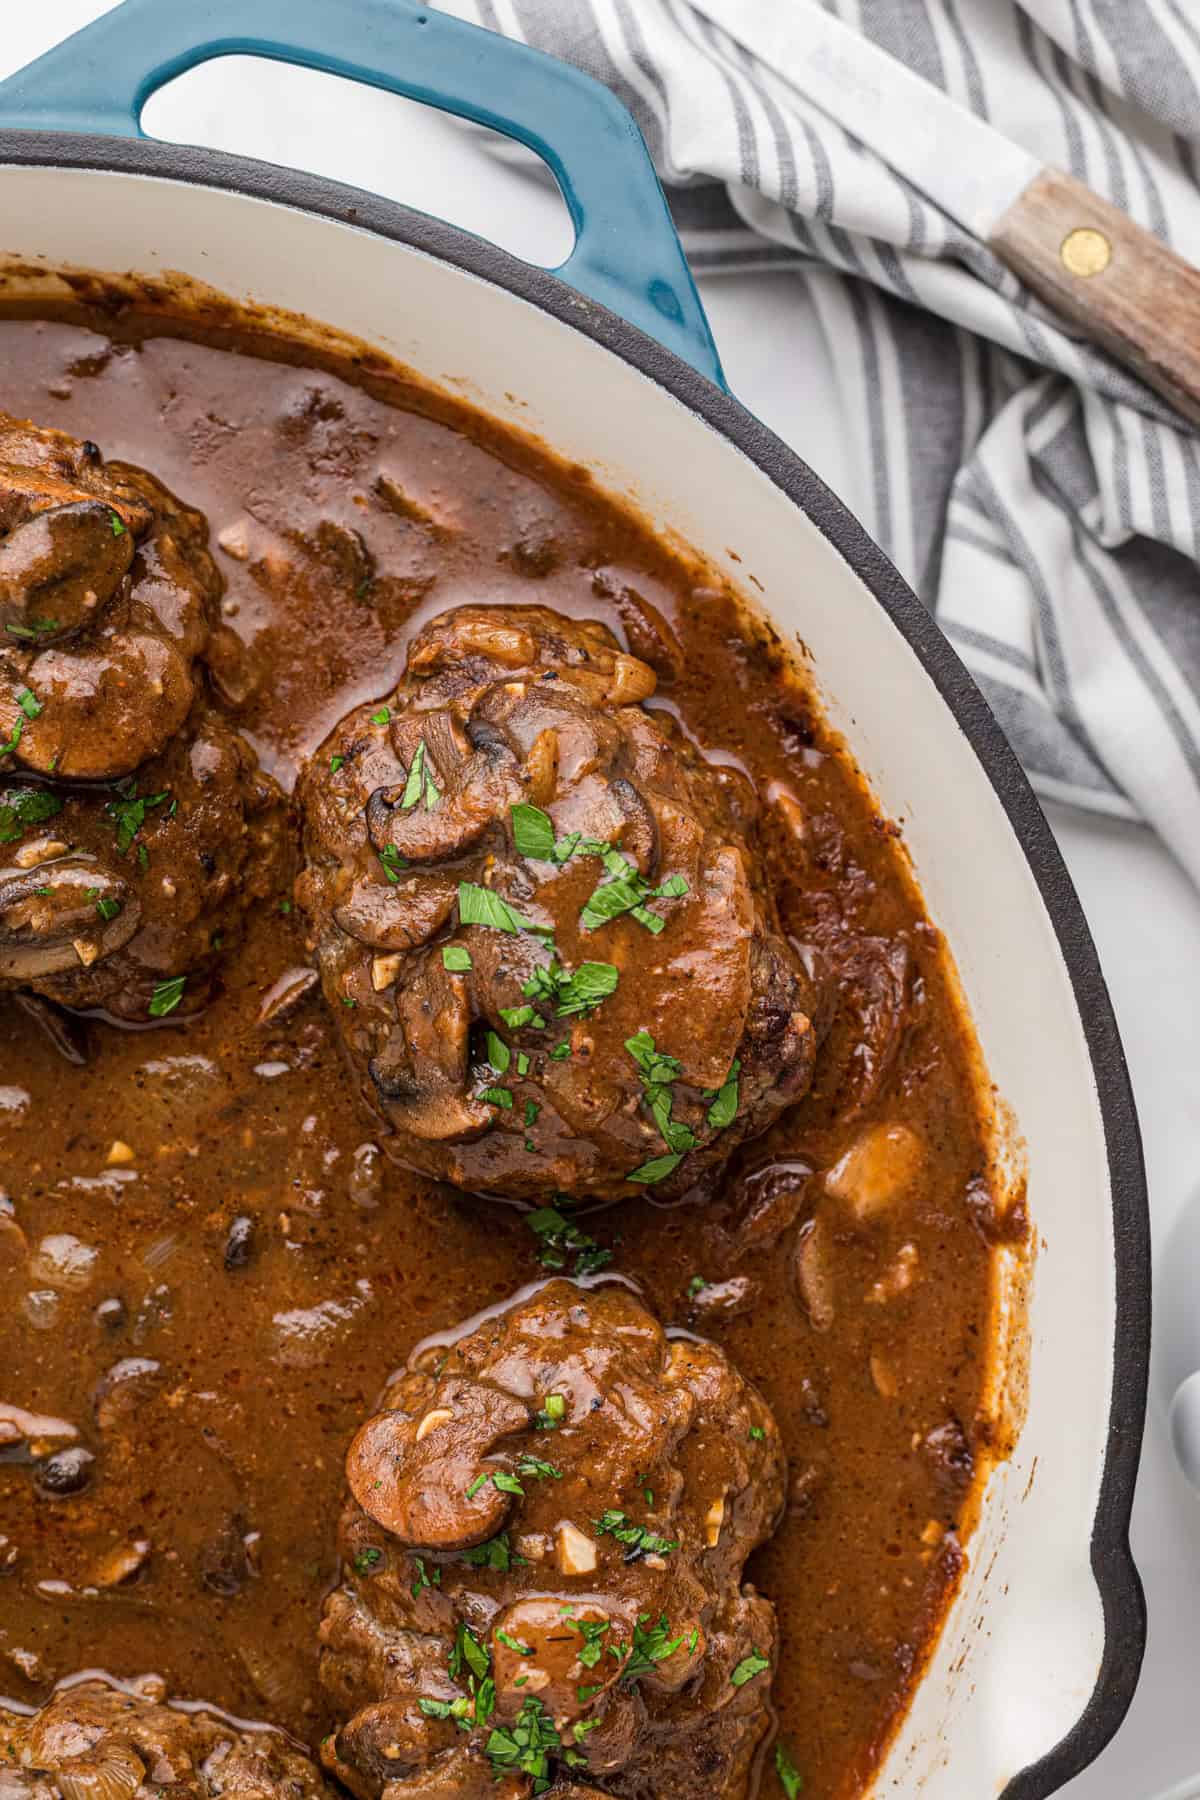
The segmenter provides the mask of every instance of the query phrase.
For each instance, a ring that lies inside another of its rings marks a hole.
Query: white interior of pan
[[[932,915],[948,934],[993,1081],[1014,1110],[1028,1149],[1031,1211],[1042,1239],[1032,1311],[1030,1414],[1015,1460],[995,1474],[965,1583],[903,1731],[875,1788],[878,1794],[960,1800],[999,1793],[1010,1776],[1042,1756],[1075,1724],[1092,1691],[1102,1656],[1104,1623],[1088,1557],[1110,1410],[1115,1302],[1112,1216],[1101,1117],[1070,982],[1040,896],[1003,811],[961,731],[905,640],[816,528],[744,457],[685,408],[619,360],[526,303],[424,255],[301,212],[231,194],[137,176],[0,168],[0,253],[104,270],[183,271],[232,295],[293,309],[368,339],[436,381],[453,384],[499,417],[536,431],[742,582],[752,573],[778,627],[809,645],[829,714],[848,737],[886,812],[900,819]]]

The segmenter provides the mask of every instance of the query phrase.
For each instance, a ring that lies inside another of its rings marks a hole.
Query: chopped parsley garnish
[[[524,1124],[527,1129],[535,1123],[541,1111],[540,1103],[528,1099],[525,1103],[524,1116]],[[527,1070],[519,1067],[519,1073],[524,1074]],[[518,1064],[523,1060],[519,1055]]]
[[[509,1046],[493,1031],[489,1030],[486,1035],[487,1061],[501,1075],[506,1073],[510,1067],[511,1053]]]
[[[100,889],[92,888],[87,891],[87,898],[94,900],[97,915],[106,923],[118,916],[122,909],[121,902],[100,894]]]
[[[463,1560],[471,1566],[478,1568],[485,1568],[501,1573],[507,1573],[514,1565],[524,1565],[526,1560],[511,1549],[506,1531],[480,1545],[463,1552]]]
[[[516,1071],[519,1078],[527,1075],[530,1067],[530,1058],[524,1051],[518,1051],[516,1055]],[[527,1111],[529,1106],[532,1102],[527,1102]],[[530,1123],[527,1116],[526,1124]]]
[[[495,1710],[495,1684],[490,1672],[490,1654],[466,1625],[459,1625],[448,1661],[449,1674],[457,1681],[465,1677],[470,1697],[461,1696],[451,1703],[424,1697],[419,1699],[420,1710],[427,1716],[442,1719],[451,1719],[465,1732],[473,1726],[486,1724]]]
[[[615,991],[619,980],[619,970],[609,963],[587,961],[571,972],[554,956],[549,964],[536,967],[522,991],[527,998],[553,1005],[558,1018],[589,1013]]]
[[[523,803],[511,808],[511,817],[514,841],[517,851],[523,856],[544,860],[553,860],[555,843],[555,833],[552,821],[546,813],[534,805]]]
[[[491,1086],[482,1089],[477,1097],[480,1101],[497,1106],[504,1110],[511,1110],[513,1105],[513,1094],[508,1088]]]
[[[709,1285],[705,1277],[696,1274],[688,1282],[687,1291],[689,1298],[694,1298]]]
[[[674,1153],[653,1159],[642,1165],[637,1169],[628,1173],[627,1180],[647,1185],[654,1185],[669,1177],[683,1160],[682,1153]]]
[[[460,922],[464,925],[477,924],[493,928],[514,935],[523,930],[536,932],[545,930],[522,916],[499,895],[488,889],[473,883],[460,882],[458,896]]]
[[[626,1040],[626,1048],[638,1067],[650,1111],[669,1150],[682,1153],[697,1146],[698,1141],[689,1127],[672,1119],[673,1098],[672,1085],[682,1074],[681,1065],[676,1058],[658,1051],[653,1037],[643,1029]]]
[[[567,1626],[582,1635],[583,1643],[576,1657],[583,1668],[594,1669],[599,1662],[604,1649],[603,1637],[611,1629],[611,1621],[607,1619],[586,1621],[576,1619],[568,1615],[564,1615]],[[596,1687],[591,1693],[599,1691]]]
[[[587,1720],[576,1720],[572,1727],[572,1734],[576,1743],[582,1742],[585,1737],[602,1722],[598,1719],[594,1718]]]
[[[585,1684],[577,1687],[576,1693],[579,1704],[587,1704],[597,1694],[602,1691],[603,1684]]]
[[[419,1709],[426,1716],[443,1720],[452,1719],[464,1729],[468,1729],[472,1719],[473,1708],[472,1703],[467,1697],[461,1696],[452,1702],[441,1701],[429,1697],[421,1696],[418,1700]]]
[[[571,1046],[569,1040],[563,1040],[550,1051],[549,1060],[558,1061],[564,1060],[571,1055]]]
[[[555,1207],[544,1207],[525,1215],[525,1223],[540,1241],[540,1260],[543,1266],[557,1270],[564,1269],[570,1257],[575,1256],[574,1276],[580,1276],[596,1272],[612,1262],[612,1251],[600,1246],[594,1239],[583,1232],[563,1213]]]
[[[27,624],[7,623],[5,629],[11,635],[23,640],[34,640],[58,630],[58,621],[53,619],[31,619]]]
[[[183,996],[187,979],[186,975],[180,975],[156,984],[148,1008],[150,1016],[158,1018],[166,1016],[177,1008]]]
[[[545,1021],[531,1005],[524,1005],[517,1007],[500,1009],[500,1017],[510,1029],[518,1030],[527,1026],[537,1029],[544,1029]]]
[[[739,1104],[739,1078],[741,1065],[739,1059],[735,1059],[725,1080],[719,1090],[705,1093],[703,1098],[712,1102],[707,1113],[707,1122],[714,1130],[722,1130],[728,1127],[736,1116]]]
[[[466,1497],[471,1500],[490,1480],[499,1492],[514,1493],[523,1497],[524,1491],[512,1476],[503,1470],[496,1472],[485,1472],[474,1478],[465,1491]]]
[[[465,1666],[479,1681],[484,1680],[490,1673],[490,1658],[487,1650],[467,1625],[461,1623],[457,1629],[454,1643],[449,1656],[448,1666],[451,1677],[458,1680]]]
[[[673,1098],[672,1084],[683,1073],[678,1059],[658,1051],[653,1037],[643,1029],[626,1040],[626,1048],[639,1068],[647,1103],[660,1133],[672,1154],[651,1160],[628,1174],[627,1179],[649,1185],[664,1179],[673,1172],[687,1151],[696,1147],[698,1140],[689,1126],[672,1118]]]
[[[32,721],[39,717],[44,710],[44,706],[27,686],[23,686],[17,690],[15,698],[25,717]]]
[[[632,1523],[623,1511],[609,1509],[593,1523],[598,1536],[610,1535],[627,1550],[624,1560],[628,1563],[636,1562],[648,1554],[666,1555],[679,1547],[678,1541],[666,1540],[646,1527]]]
[[[113,537],[119,537],[125,534],[126,527],[119,514],[114,511],[110,513],[110,522]]]
[[[502,1470],[484,1472],[475,1478],[465,1491],[467,1498],[473,1498],[489,1480],[498,1492],[524,1498],[525,1492],[518,1477],[538,1480],[552,1478],[558,1480],[562,1479],[562,1472],[549,1463],[526,1453],[519,1457],[516,1474]]]
[[[740,1688],[756,1676],[770,1668],[770,1660],[753,1648],[750,1653],[740,1661],[733,1671],[730,1678],[732,1685]]]
[[[345,760],[344,755],[338,754],[331,755],[329,766],[331,773],[335,774],[344,766]]]
[[[550,1431],[559,1429],[565,1415],[565,1398],[562,1394],[552,1393],[547,1395],[542,1407],[534,1417],[535,1429]]]
[[[119,855],[126,854],[145,823],[147,812],[165,802],[170,789],[148,795],[138,796],[136,777],[132,776],[117,784],[118,798],[106,804],[105,810],[112,821],[116,832],[116,848]]]
[[[409,866],[394,844],[390,843],[377,853],[389,884],[393,885],[399,882],[401,872]]]
[[[440,801],[442,791],[430,767],[425,741],[422,737],[418,742],[408,773],[406,783],[400,803],[400,810],[406,812],[411,811],[423,802],[426,811],[433,811]],[[383,719],[379,714],[373,715],[376,723],[384,723],[389,715],[385,707]]]
[[[524,1701],[520,1712],[512,1724],[493,1729],[484,1748],[498,1778],[509,1772],[519,1772],[532,1778],[534,1795],[544,1794],[552,1784],[551,1756],[563,1753],[558,1731],[541,1701],[534,1696],[528,1696]]]
[[[442,952],[443,967],[447,970],[453,972],[463,972],[471,970],[473,966],[471,954],[464,946],[451,944],[443,947]]]
[[[16,717],[11,734],[8,740],[0,745],[0,756],[5,756],[14,752],[19,745],[23,732],[25,721],[23,717]]]
[[[543,810],[529,803],[521,803],[510,809],[514,843],[519,854],[532,859],[564,864],[577,854],[602,855],[611,850],[611,846],[603,840],[586,838],[577,830],[560,839],[556,838],[552,819]]]
[[[562,1471],[550,1463],[529,1453],[523,1453],[518,1460],[517,1474],[523,1478],[540,1480],[549,1479],[559,1480],[563,1478]]]
[[[434,1564],[432,1575],[427,1572],[425,1560],[418,1556],[412,1559],[418,1576],[410,1589],[412,1597],[416,1599],[424,1588],[440,1587],[442,1579],[442,1569]]]
[[[670,1638],[667,1616],[664,1612],[656,1625],[646,1628],[645,1621],[650,1615],[641,1614],[634,1627],[631,1643],[620,1678],[622,1683],[631,1684],[652,1671],[656,1665],[666,1660],[685,1643],[685,1637]]]
[[[368,1547],[359,1551],[353,1558],[353,1567],[356,1573],[366,1576],[382,1561],[382,1551],[375,1547]]]
[[[666,921],[662,915],[651,910],[645,902],[659,898],[680,898],[689,892],[688,882],[681,876],[672,876],[655,888],[619,850],[605,850],[601,859],[609,878],[596,888],[580,914],[580,926],[591,931],[612,919],[628,914],[657,936],[665,927]]]
[[[385,704],[371,714],[371,723],[382,726],[388,724],[391,718],[390,708]]]
[[[775,1746],[774,1761],[777,1776],[788,1800],[797,1800],[803,1789],[803,1779],[787,1747],[782,1741],[778,1741]]]
[[[749,1435],[752,1440],[761,1442],[765,1441],[766,1435],[765,1429],[760,1426],[751,1426],[749,1430]]]
[[[534,1648],[521,1643],[501,1628],[495,1632],[495,1640],[521,1657],[528,1657],[534,1654]]]

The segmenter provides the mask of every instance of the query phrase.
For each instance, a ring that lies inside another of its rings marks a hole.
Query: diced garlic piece
[[[558,1526],[557,1543],[557,1562],[562,1573],[572,1575],[593,1573],[597,1566],[597,1552],[595,1542],[569,1521],[564,1521]]]
[[[126,1142],[122,1140],[113,1140],[105,1162],[111,1166],[124,1165],[134,1161],[136,1154],[133,1148]]]
[[[22,845],[13,854],[13,862],[19,867],[26,869],[56,858],[66,853],[68,846],[65,842],[48,838],[41,838]]]
[[[30,1262],[30,1273],[34,1279],[52,1289],[80,1290],[87,1287],[92,1279],[99,1251],[70,1233],[49,1234],[41,1240]]]
[[[75,939],[72,944],[80,963],[85,967],[90,967],[99,956],[99,946],[84,939]]]
[[[452,1408],[434,1408],[422,1418],[416,1430],[414,1442],[419,1443],[431,1432],[454,1418],[454,1414]]]
[[[945,1535],[945,1527],[938,1521],[930,1519],[920,1535],[920,1541],[929,1548],[935,1547],[942,1542]]]
[[[149,1556],[151,1547],[150,1542],[144,1539],[137,1539],[114,1547],[101,1555],[90,1574],[90,1585],[106,1589],[116,1587],[129,1580],[140,1571]]]
[[[868,1359],[873,1382],[877,1391],[883,1398],[894,1399],[899,1393],[899,1383],[892,1365],[884,1358],[875,1353]]]
[[[250,549],[249,521],[242,517],[223,529],[217,536],[218,546],[227,554],[236,560],[245,561],[249,559]]]
[[[540,1562],[545,1560],[549,1549],[549,1539],[542,1533],[529,1533],[518,1536],[515,1540],[515,1547],[518,1554],[530,1562]]]
[[[404,962],[404,955],[400,953],[376,956],[372,959],[371,970],[372,987],[377,992],[384,991],[394,983]]]
[[[715,1547],[720,1537],[725,1515],[725,1496],[724,1492],[711,1503],[705,1517],[705,1532],[706,1542],[709,1547]]]
[[[914,1244],[906,1243],[901,1248],[889,1270],[873,1284],[865,1297],[868,1304],[881,1305],[899,1296],[913,1285],[919,1271],[919,1252]]]
[[[618,653],[614,660],[614,670],[605,698],[608,703],[615,705],[636,704],[654,693],[658,681],[653,670],[639,659],[624,653]]]
[[[903,1125],[881,1125],[867,1128],[825,1176],[825,1190],[845,1203],[856,1219],[864,1223],[878,1216],[899,1199],[916,1175],[923,1157],[923,1147],[920,1139]]]

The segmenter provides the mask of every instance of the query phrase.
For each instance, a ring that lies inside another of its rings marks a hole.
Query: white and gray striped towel
[[[820,265],[839,273],[812,284],[872,507],[864,521],[929,605],[978,680],[1041,795],[1154,826],[1200,884],[1200,441],[1165,404],[1110,360],[1072,337],[982,245],[788,84],[787,71],[763,67],[685,0],[440,0],[447,9],[576,62],[608,84],[634,111],[649,142],[697,272]],[[776,0],[793,15],[820,3],[1047,162],[1068,169],[1200,264],[1200,0]]]

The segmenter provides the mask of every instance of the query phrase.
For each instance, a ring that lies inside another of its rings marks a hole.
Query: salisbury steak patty
[[[104,464],[98,446],[0,414],[0,739],[13,763],[62,778],[112,778],[128,774],[161,750],[184,723],[196,694],[196,662],[207,645],[222,582],[207,549],[207,522],[143,469],[116,462]]]
[[[332,1792],[310,1759],[276,1731],[236,1726],[201,1711],[181,1711],[90,1680],[58,1691],[47,1704],[31,1716],[0,1709],[0,1800],[160,1800],[166,1792],[183,1800],[332,1800]]]
[[[631,1800],[741,1800],[767,1730],[776,1630],[773,1606],[742,1581],[744,1559],[771,1533],[783,1502],[785,1466],[778,1430],[764,1402],[711,1344],[667,1336],[630,1291],[555,1280],[453,1343],[419,1352],[353,1441],[347,1457],[348,1498],[339,1529],[344,1576],[325,1608],[321,1680],[343,1723],[322,1749],[325,1762],[361,1799],[539,1794],[556,1775]]]
[[[542,607],[462,608],[436,618],[412,640],[404,680],[386,704],[359,707],[330,736],[301,781],[307,867],[296,890],[310,917],[325,990],[366,1103],[393,1128],[388,1147],[400,1160],[467,1188],[526,1198],[557,1192],[613,1199],[649,1186],[678,1193],[772,1120],[810,1085],[823,1010],[809,975],[781,934],[751,846],[756,806],[750,783],[733,769],[708,765],[665,710],[646,710],[656,677],[600,624],[572,621]]]
[[[0,988],[25,988],[72,1008],[104,1008],[123,1019],[140,1020],[202,1004],[219,955],[237,941],[244,913],[285,879],[286,812],[277,785],[260,771],[252,749],[201,701],[190,719],[161,756],[114,784],[73,784],[0,781]]]

